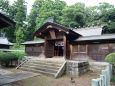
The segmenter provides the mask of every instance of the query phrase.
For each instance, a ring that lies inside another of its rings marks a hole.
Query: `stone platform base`
[[[69,75],[74,76],[72,77],[77,77],[84,73],[88,72],[89,70],[89,63],[84,61],[72,61],[68,60],[66,66],[66,74]]]

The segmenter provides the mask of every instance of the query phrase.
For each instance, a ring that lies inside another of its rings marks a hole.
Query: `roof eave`
[[[16,24],[17,23],[7,17],[0,13],[1,18],[0,16],[0,18],[2,21],[7,23],[7,25],[1,28],[12,26],[15,26]]]

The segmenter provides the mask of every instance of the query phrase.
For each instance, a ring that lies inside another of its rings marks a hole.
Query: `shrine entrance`
[[[57,24],[57,23],[48,22],[46,23],[41,27],[34,33],[34,36],[41,38],[45,40],[44,45],[44,54],[46,58],[51,58],[56,56],[63,57],[65,59],[69,59],[70,57],[71,52],[70,51],[70,46],[69,41],[71,40],[75,40],[77,37],[82,36],[80,34],[76,33],[70,29],[66,29],[68,28],[62,26],[62,25]]]
[[[54,47],[54,56],[63,56],[64,54],[64,42],[62,41],[56,41]]]

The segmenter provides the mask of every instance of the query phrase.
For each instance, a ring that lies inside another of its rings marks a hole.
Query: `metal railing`
[[[18,63],[19,65],[15,68],[18,69],[20,67],[30,59],[31,58],[24,57],[26,58],[23,58],[20,62],[18,59]]]

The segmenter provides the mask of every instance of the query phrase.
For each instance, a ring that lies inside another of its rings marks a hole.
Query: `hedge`
[[[23,57],[24,59],[25,53],[26,52],[16,52],[18,51],[12,52],[1,52],[0,50],[0,63],[2,66],[6,66],[7,67],[11,65],[15,65],[18,63],[18,59],[20,59],[20,61]],[[14,64],[14,63],[15,63],[16,64]]]
[[[15,54],[18,58],[18,59],[22,60],[20,59],[24,58],[25,54],[25,52],[22,52],[15,51],[11,52],[11,53]]]
[[[10,65],[13,65],[13,61],[14,62],[18,61],[18,58],[15,54],[6,52],[0,52],[0,63],[2,66],[6,66],[6,67]]]

